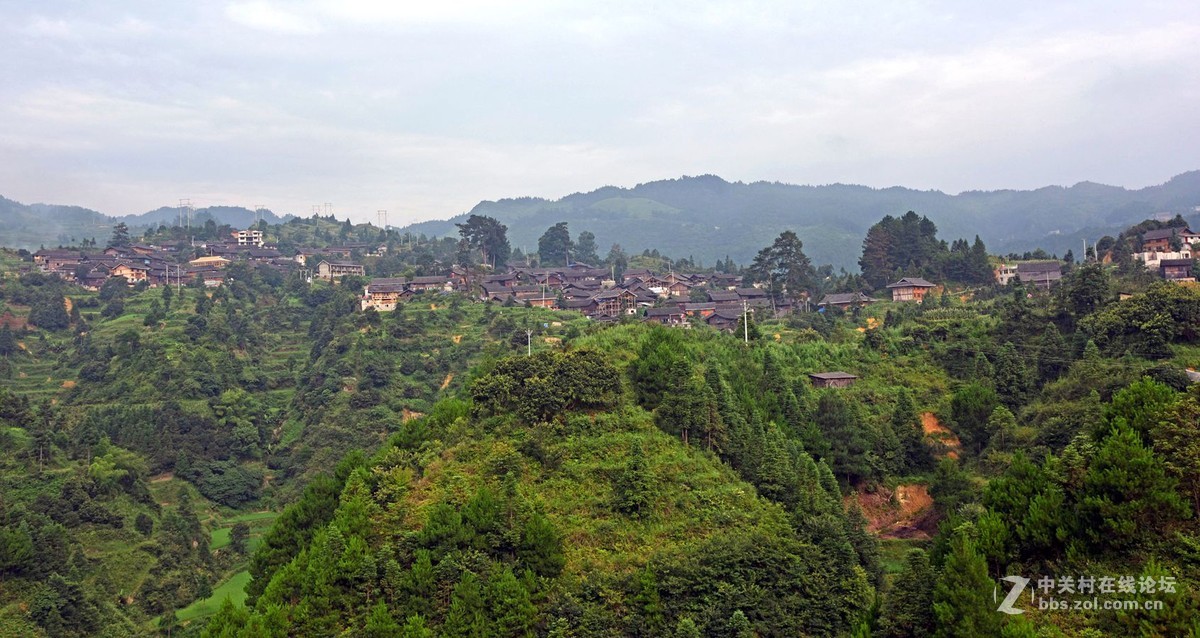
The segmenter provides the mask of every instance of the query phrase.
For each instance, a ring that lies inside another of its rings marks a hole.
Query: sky
[[[373,222],[382,208],[392,225],[457,215],[484,199],[527,196],[554,198],[607,185],[625,186],[686,175],[716,174],[730,181],[776,181],[800,184],[852,183],[960,192],[1094,181],[1133,188],[1160,183],[1200,163],[1200,2],[1078,2],[754,1],[657,0],[586,2],[447,0],[373,2],[365,0],[0,1],[0,194],[16,201],[80,205],[112,215],[140,213],[189,198],[194,206],[253,205],[304,216],[328,201],[337,217]]]

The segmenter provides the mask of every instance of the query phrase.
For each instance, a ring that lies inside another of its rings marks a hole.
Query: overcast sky
[[[1139,188],[1200,167],[1200,2],[1024,2],[635,1],[562,2],[310,0],[209,2],[5,0],[0,5],[0,194],[23,202],[77,204],[115,215],[142,212],[189,197],[196,206],[264,204],[275,211],[309,215],[314,204],[332,202],[335,213],[362,221],[387,208],[391,224],[457,215],[482,200],[530,195],[554,198],[578,191],[710,172],[731,180],[898,185],[952,192],[1094,181]]]

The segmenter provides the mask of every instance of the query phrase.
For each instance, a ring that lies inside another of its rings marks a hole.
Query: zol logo
[[[1024,610],[1013,606],[1030,581],[1030,579],[1019,576],[1005,576],[1002,580],[1013,584],[1006,597],[1000,603],[997,610],[1003,613],[1014,615],[1023,614]],[[994,591],[994,601],[998,596],[998,586]]]

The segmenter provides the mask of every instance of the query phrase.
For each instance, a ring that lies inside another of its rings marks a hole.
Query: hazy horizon
[[[483,1],[447,4],[343,2],[200,2],[185,6],[148,6],[120,0],[96,8],[63,2],[17,3],[0,8],[7,53],[0,65],[9,81],[0,88],[0,195],[23,202],[79,205],[111,215],[139,214],[189,198],[196,207],[263,205],[281,214],[311,215],[313,205],[331,202],[336,215],[370,222],[385,208],[393,225],[452,217],[482,201],[524,196],[552,199],[609,185],[624,186],[687,175],[715,174],[729,181],[894,186],[947,192],[1032,188],[1092,181],[1136,190],[1198,167],[1192,146],[1200,131],[1192,106],[1200,100],[1200,7],[1192,3],[1012,3],[992,8],[933,2],[867,3],[853,8],[765,3],[617,3],[594,9],[533,0],[499,7]]]

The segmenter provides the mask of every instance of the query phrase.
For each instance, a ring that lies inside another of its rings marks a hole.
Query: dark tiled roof
[[[857,376],[847,373],[839,371],[835,371],[831,372],[813,373],[808,375],[812,378],[824,380],[853,379],[859,378]]]
[[[863,303],[868,303],[874,301],[859,291],[851,293],[835,293],[826,295],[817,305],[832,305],[851,304],[856,302]]]
[[[936,286],[936,285],[922,278],[916,277],[907,277],[886,286],[888,288],[904,288],[911,287],[932,288]]]
[[[1156,240],[1169,239],[1175,234],[1182,235],[1195,235],[1187,228],[1175,228],[1167,228],[1145,231],[1142,235],[1142,241],[1152,241]]]

